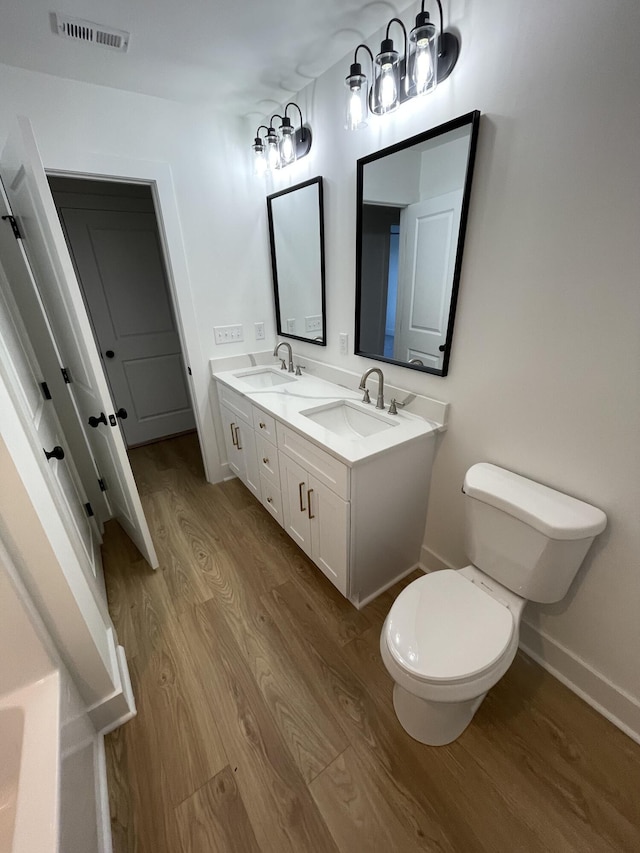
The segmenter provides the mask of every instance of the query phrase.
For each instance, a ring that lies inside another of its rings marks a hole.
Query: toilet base
[[[395,682],[393,692],[393,704],[398,719],[404,729],[412,738],[426,745],[439,746],[448,744],[456,740],[468,726],[485,696],[486,692],[477,697],[461,702],[433,702],[417,697]]]

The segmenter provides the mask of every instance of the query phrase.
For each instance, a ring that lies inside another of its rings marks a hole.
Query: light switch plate
[[[339,333],[339,350],[341,355],[348,355],[348,340],[349,338],[348,333]]]
[[[222,326],[214,327],[215,341],[216,344],[220,344],[240,342],[244,340],[242,325],[229,325],[227,326]]]
[[[257,322],[254,324],[255,334],[255,341],[265,340],[265,326],[264,322]]]

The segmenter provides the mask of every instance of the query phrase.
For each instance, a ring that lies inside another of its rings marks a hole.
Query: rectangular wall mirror
[[[357,161],[356,324],[355,350],[357,355],[405,366],[442,376],[447,375],[480,115],[475,111]]]
[[[323,203],[323,190],[322,177],[318,177],[268,196],[267,200],[277,331],[279,335],[306,341],[322,346],[326,345],[325,282]]]

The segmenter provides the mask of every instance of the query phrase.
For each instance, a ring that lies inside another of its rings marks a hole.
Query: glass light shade
[[[410,50],[408,64],[408,75],[409,95],[421,95],[431,93],[437,86],[437,44],[436,29],[434,25],[428,21],[419,21],[409,36]]]
[[[372,111],[377,115],[382,115],[394,111],[399,106],[400,86],[399,54],[394,50],[388,50],[377,55],[375,59],[375,79],[373,87],[373,96]]]
[[[273,128],[270,128],[265,140],[266,157],[269,171],[273,171],[280,167],[280,155],[277,134]]]
[[[262,141],[257,137],[252,147],[253,171],[254,175],[261,176],[265,174],[268,170],[266,154]]]
[[[280,129],[279,149],[280,165],[284,167],[295,162],[296,158],[296,150],[295,129],[289,124],[285,125],[284,122]]]
[[[345,79],[346,90],[345,111],[345,129],[350,130],[356,130],[367,126],[366,118],[368,113],[368,106],[367,102],[368,90],[367,79],[365,75],[361,74],[352,74]]]

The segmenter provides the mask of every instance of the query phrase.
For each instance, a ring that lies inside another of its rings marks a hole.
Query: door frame
[[[220,460],[208,446],[205,437],[204,420],[211,419],[209,434],[214,435],[212,418],[206,395],[204,407],[199,406],[195,382],[206,370],[200,349],[196,315],[193,306],[190,281],[171,169],[168,163],[125,158],[88,152],[76,152],[70,156],[71,162],[62,161],[54,165],[45,165],[45,174],[51,176],[135,184],[149,186],[153,199],[161,247],[169,285],[169,293],[174,312],[185,365],[192,373],[187,375],[190,400],[193,410],[206,478],[212,483],[222,479]]]

